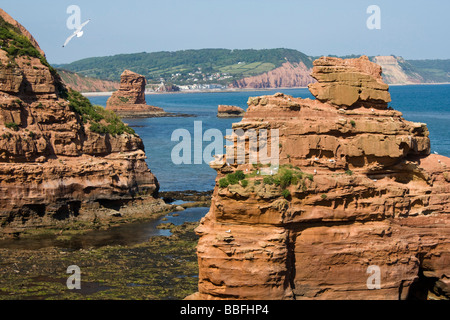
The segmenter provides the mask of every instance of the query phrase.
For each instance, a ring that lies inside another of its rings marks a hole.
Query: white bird
[[[80,37],[82,36],[84,32],[82,30],[83,27],[90,22],[90,19],[86,21],[79,26],[72,35],[67,38],[63,46],[61,47],[64,47],[70,42],[73,37],[78,36],[76,37]]]
[[[317,174],[317,170],[315,168],[314,170],[314,174]]]
[[[441,163],[441,161],[442,160],[438,159],[438,162]]]
[[[232,232],[230,231],[232,230],[228,230],[224,232],[229,233]]]
[[[434,151],[434,154],[438,155],[438,152]]]
[[[226,164],[227,166],[231,166],[230,165],[227,161]]]

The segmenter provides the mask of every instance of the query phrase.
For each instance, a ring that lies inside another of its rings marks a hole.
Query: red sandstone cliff
[[[450,298],[450,158],[430,154],[430,143],[426,124],[406,121],[399,112],[387,107],[390,100],[388,88],[381,79],[381,68],[364,57],[357,59],[322,58],[315,61],[312,75],[319,81],[309,87],[317,100],[295,98],[282,94],[250,98],[247,111],[242,121],[233,125],[233,129],[279,129],[280,169],[272,176],[261,176],[261,165],[242,164],[229,166],[218,160],[210,164],[218,173],[210,210],[196,230],[200,237],[197,250],[199,267],[199,291],[188,299],[361,299]],[[380,289],[368,286],[372,265],[380,269]],[[245,181],[236,182],[227,178],[239,169],[246,173]],[[248,164],[249,149],[247,144],[246,155]],[[236,142],[234,135],[229,138]]]
[[[158,189],[158,182],[147,166],[142,140],[112,114],[93,106],[77,92],[67,90],[55,70],[49,66],[42,52],[27,31],[4,12],[0,10],[1,37],[0,69],[0,238],[7,232],[16,232],[30,227],[47,226],[78,220],[94,222],[107,216],[112,212],[102,209],[104,205],[118,204],[122,201],[132,200],[137,193],[155,194]],[[101,130],[114,130],[113,133],[105,133]]]
[[[239,80],[233,82],[229,87],[236,88],[253,88],[257,89],[268,88],[293,87],[305,87],[315,80],[310,76],[311,70],[306,67],[303,63],[295,63],[285,62],[282,66],[266,73],[260,75],[249,77]]]
[[[115,112],[122,117],[145,117],[160,116],[165,114],[164,110],[158,107],[147,105],[145,98],[145,89],[146,81],[145,77],[126,69],[121,76],[120,87],[118,91],[114,92],[107,102],[106,110],[110,110]]]
[[[64,70],[58,70],[58,72],[66,86],[76,91],[83,92],[109,92],[118,90],[121,85],[117,82],[97,79],[95,78],[82,76],[76,73]]]

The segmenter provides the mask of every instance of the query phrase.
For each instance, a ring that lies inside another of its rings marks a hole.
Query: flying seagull
[[[90,19],[86,21],[79,26],[72,35],[67,38],[63,46],[61,47],[65,47],[70,41],[73,37],[78,36],[76,37],[80,37],[82,36],[84,32],[82,30],[83,27],[90,22]]]

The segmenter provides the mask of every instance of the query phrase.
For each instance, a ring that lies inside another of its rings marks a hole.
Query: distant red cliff
[[[59,74],[66,85],[74,90],[85,93],[86,92],[109,92],[118,90],[121,84],[118,82],[103,80],[95,78],[82,76],[76,73],[64,70],[58,70]]]
[[[311,69],[307,68],[303,62],[297,63],[285,62],[282,66],[260,75],[245,78],[233,82],[229,87],[234,88],[246,88],[250,89],[253,88],[257,89],[289,87],[305,87],[309,84],[315,82],[314,78],[311,77]]]

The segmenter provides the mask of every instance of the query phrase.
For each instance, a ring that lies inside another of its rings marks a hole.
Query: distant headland
[[[60,73],[63,80],[69,87],[82,92],[112,92],[118,89],[121,73],[126,69],[142,74],[147,80],[146,93],[199,92],[211,92],[250,89],[298,88],[307,86],[316,81],[311,76],[313,61],[319,57],[309,56],[297,50],[289,49],[241,50],[215,49],[200,49],[169,52],[159,52],[117,55],[113,56],[88,58],[67,64],[55,64],[54,66]],[[425,84],[450,83],[450,59],[432,60],[406,60],[399,56],[369,56],[370,61],[375,62],[383,68],[383,80],[390,85]],[[360,55],[353,55],[340,58],[356,58]],[[91,68],[93,64],[97,65],[95,69]]]

